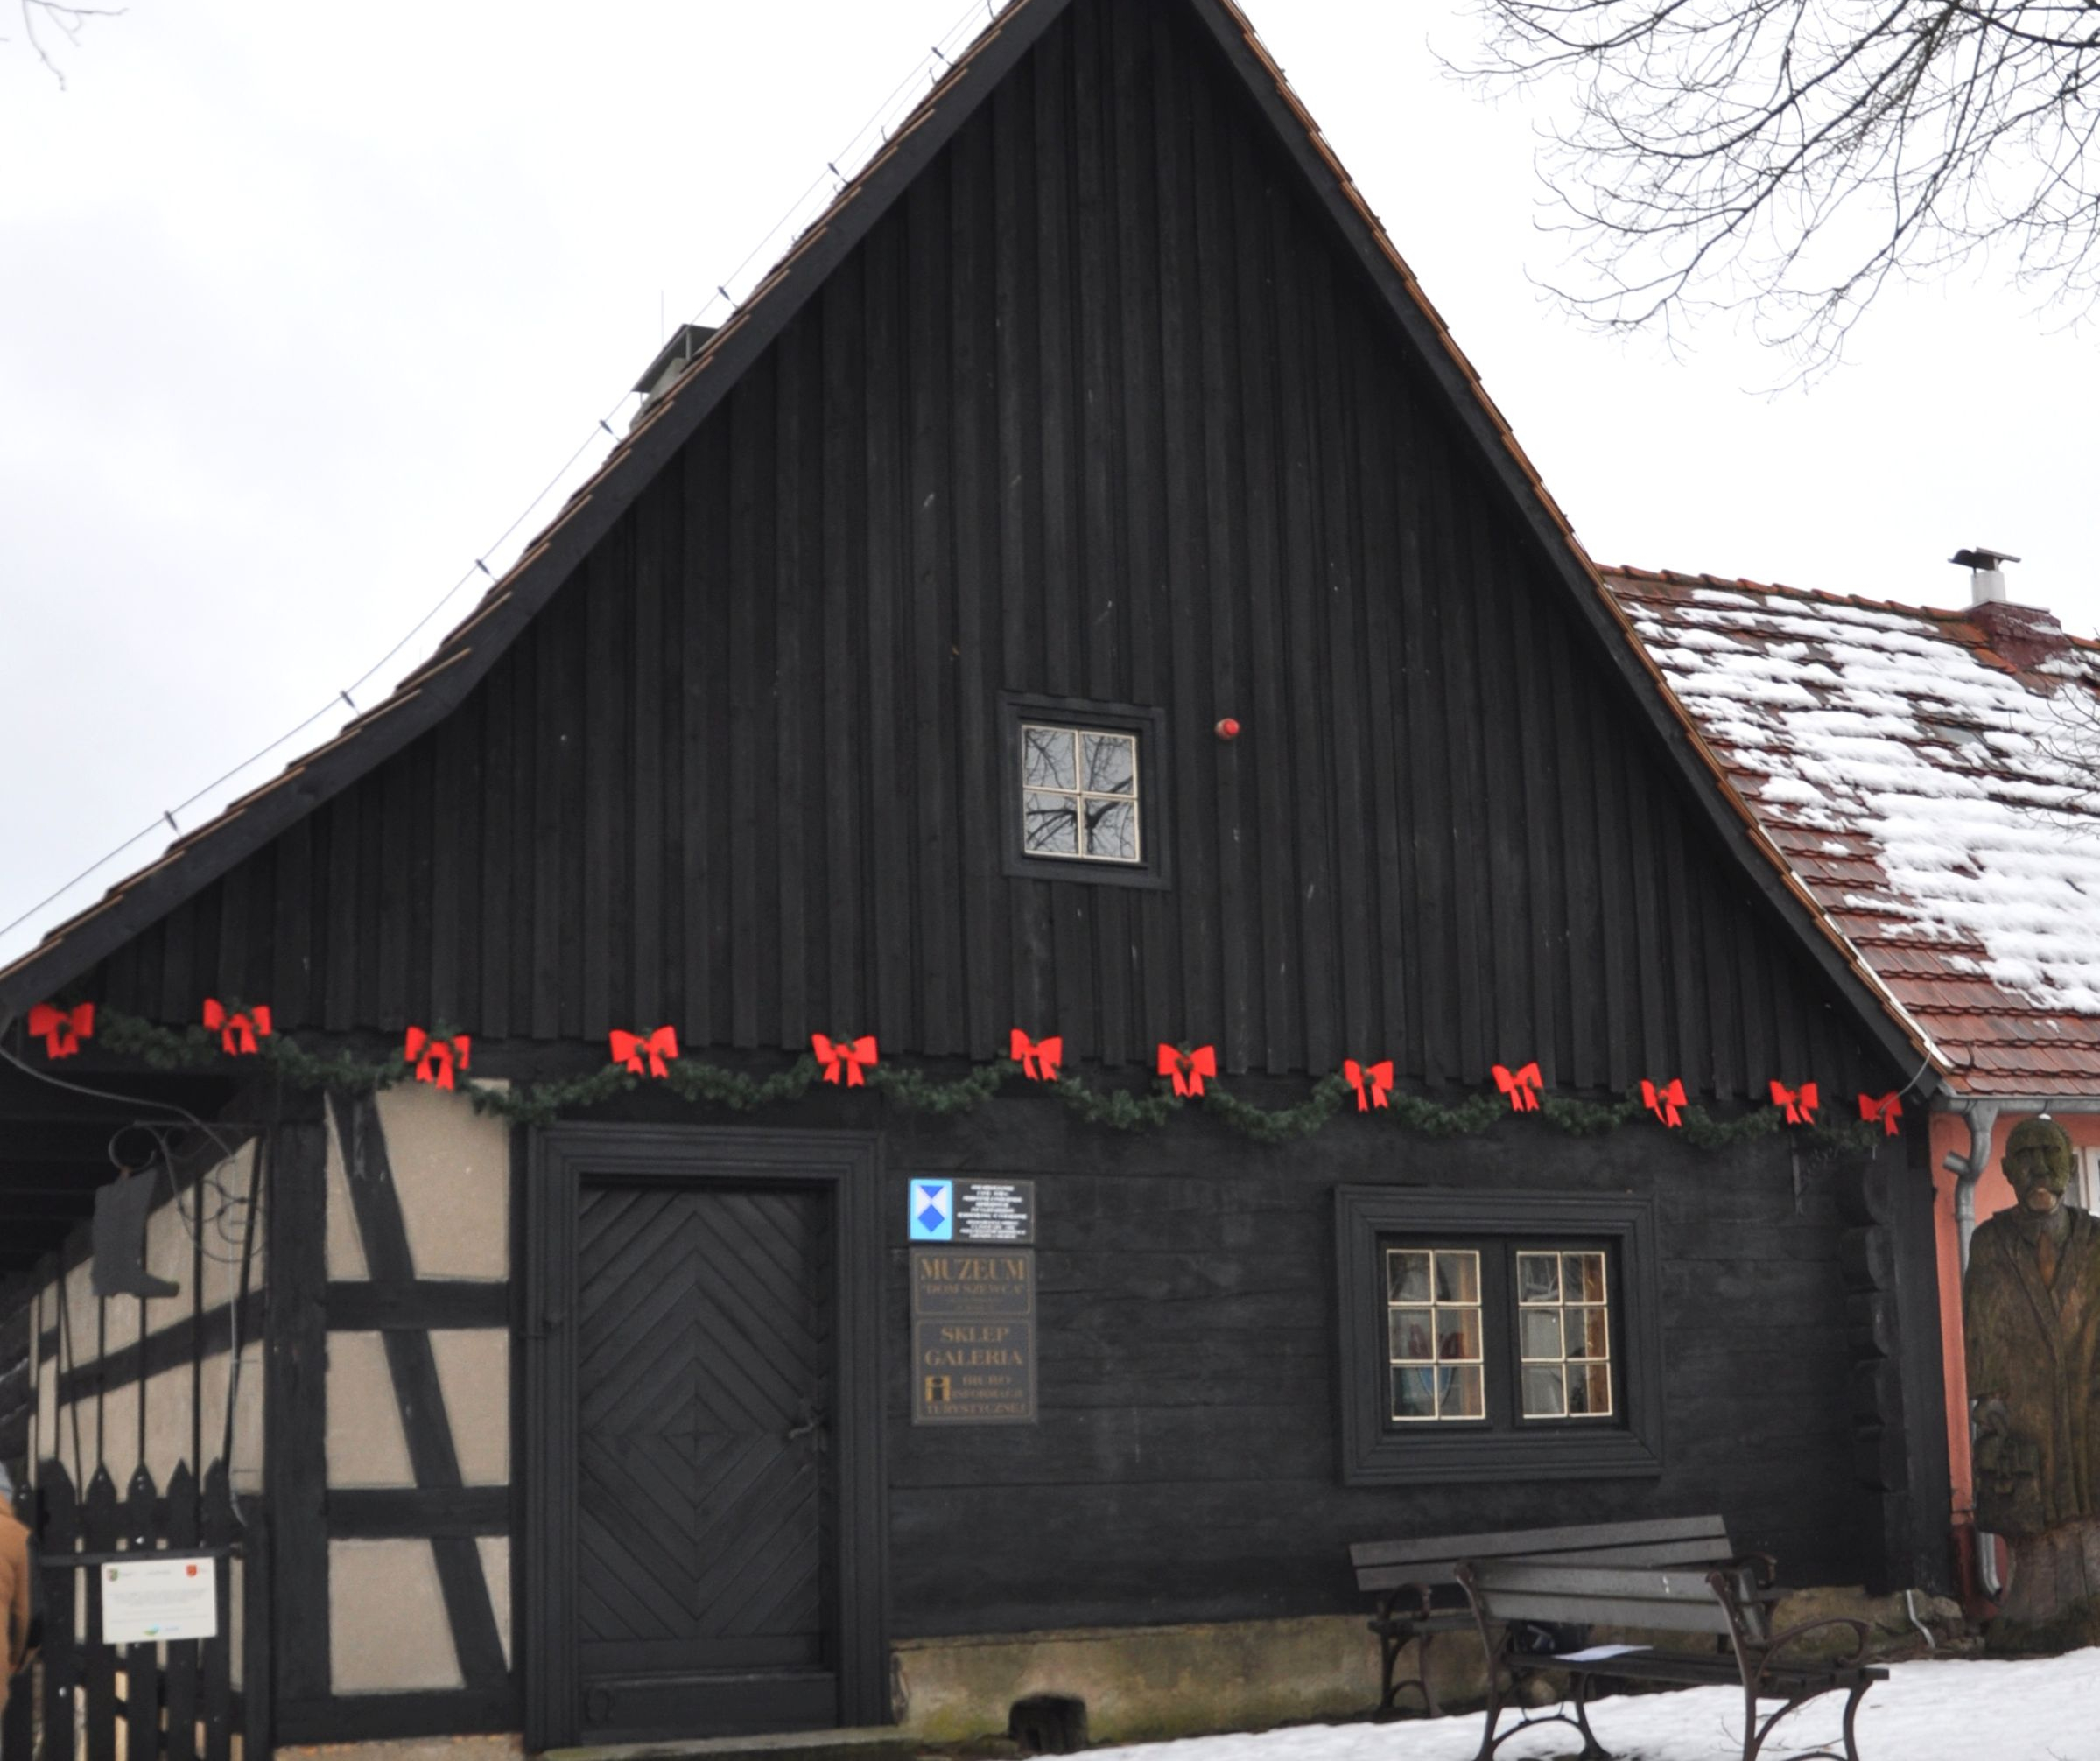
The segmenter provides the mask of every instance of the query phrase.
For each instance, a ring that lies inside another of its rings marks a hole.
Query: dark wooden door
[[[580,1729],[585,1742],[734,1734],[835,1725],[840,1709],[833,1639],[828,1435],[833,1354],[829,1194],[816,1188],[601,1183],[586,1179],[578,1187],[575,1601]]]

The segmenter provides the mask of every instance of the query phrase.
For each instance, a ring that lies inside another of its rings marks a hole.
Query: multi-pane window
[[[1493,1250],[1390,1244],[1383,1249],[1390,1421],[1405,1424],[1451,1421],[1522,1421],[1609,1417],[1615,1412],[1607,1254],[1604,1251],[1522,1244]]]
[[[1387,1324],[1392,1417],[1396,1421],[1478,1420],[1485,1414],[1480,1255],[1472,1250],[1392,1249],[1387,1251]]]
[[[1424,1187],[1389,1181],[1335,1189],[1343,1477],[1351,1484],[1432,1484],[1651,1473],[1664,1456],[1655,1200],[1650,1196]]]
[[[1517,1320],[1521,1368],[1521,1411],[1526,1419],[1602,1416],[1612,1414],[1611,1333],[1605,1254],[1598,1252],[1518,1252],[1516,1258]]]
[[[1026,856],[1076,858],[1092,861],[1136,864],[1142,861],[1138,741],[1135,734],[1023,722],[1021,730],[1022,852]]]

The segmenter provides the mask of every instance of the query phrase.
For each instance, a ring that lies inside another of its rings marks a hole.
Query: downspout
[[[1949,1153],[1944,1159],[1946,1166],[1957,1175],[1955,1201],[1960,1276],[1965,1280],[1970,1258],[1971,1238],[1977,1224],[1976,1192],[1983,1173],[1989,1165],[1995,1130],[2001,1106],[1997,1100],[1970,1099],[1964,1110],[1970,1131],[1970,1148],[1966,1158]],[[1996,1601],[2003,1596],[2005,1586],[1999,1582],[1995,1538],[1978,1528],[1971,1530],[1977,1577],[1985,1595]]]
[[[1964,1109],[1970,1132],[1970,1149],[1966,1158],[1950,1153],[1944,1158],[1946,1166],[1958,1175],[1955,1196],[1955,1212],[1957,1227],[1959,1270],[1964,1277],[1969,1262],[1971,1238],[1976,1227],[1976,1189],[1983,1174],[1989,1164],[1995,1130],[2002,1104],[1992,1099],[1970,1099]]]

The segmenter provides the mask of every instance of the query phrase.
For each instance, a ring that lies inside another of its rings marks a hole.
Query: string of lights
[[[633,394],[624,390],[600,417],[559,469],[450,587],[383,655],[307,717],[182,800],[0,927],[4,938],[36,918],[129,851],[165,827],[181,834],[179,817],[346,705],[355,714],[361,712],[355,695],[407,648],[476,577],[495,580],[487,558],[497,553],[560,486],[594,445],[619,440],[612,423]],[[954,53],[1015,0],[975,0],[840,150],[687,321],[700,325],[720,306],[733,314],[741,304],[730,289],[741,285],[756,262],[772,263],[782,252],[783,237],[790,246],[888,140],[891,127],[954,65]]]

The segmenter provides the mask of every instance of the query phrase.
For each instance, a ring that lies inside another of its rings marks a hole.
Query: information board
[[[216,1637],[217,1561],[214,1557],[144,1555],[137,1561],[102,1565],[102,1642],[115,1645]]]
[[[911,1250],[913,1421],[920,1425],[1031,1423],[1036,1420],[1035,1329],[1035,1254],[1032,1248],[989,1249],[916,1247]]]
[[[951,1242],[1029,1245],[1035,1241],[1034,1182],[1027,1180],[956,1179],[915,1177],[907,1189],[908,1238],[914,1242]]]

